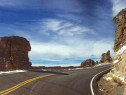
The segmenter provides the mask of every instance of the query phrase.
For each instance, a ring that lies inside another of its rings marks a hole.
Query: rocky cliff
[[[81,67],[87,67],[95,65],[95,62],[93,60],[89,59],[87,59],[87,60],[82,62],[81,65]]]
[[[115,31],[115,35],[114,48],[115,53],[116,52],[124,45],[126,45],[126,9],[122,9],[124,10],[120,11],[118,15],[114,17],[114,19],[112,20],[114,20],[116,24]]]
[[[108,63],[112,61],[112,59],[110,55],[110,51],[108,50],[107,52],[102,54],[101,57],[100,63]]]
[[[25,38],[16,36],[11,36],[9,37],[1,37],[0,40],[0,70],[4,70],[4,71],[8,70],[23,69],[27,69],[31,67],[31,63],[29,61],[28,55],[28,51],[32,50],[31,49],[31,47],[29,41],[28,42]]]
[[[114,49],[115,53],[113,59],[113,66],[114,66],[112,70],[108,73],[103,76],[98,83],[99,91],[101,94],[102,95],[126,95],[126,9],[123,9],[115,18],[114,16],[114,20],[116,24],[115,33]]]

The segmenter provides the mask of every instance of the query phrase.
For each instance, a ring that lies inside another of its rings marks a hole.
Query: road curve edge
[[[90,84],[91,94],[94,95],[95,95],[95,93],[93,87],[93,83],[96,78],[100,75],[102,75],[106,73],[112,69],[110,67],[109,69],[102,71],[94,75],[94,76],[91,80]]]

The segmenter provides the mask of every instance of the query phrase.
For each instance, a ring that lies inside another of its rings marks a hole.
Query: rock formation
[[[126,9],[124,9],[114,18],[115,24],[116,22],[115,34],[114,49],[115,53],[113,59],[113,64],[114,66],[112,70],[108,73],[103,76],[98,83],[98,85],[101,95],[126,95]]]
[[[93,60],[89,59],[87,59],[87,60],[82,62],[81,65],[81,67],[89,67],[95,65],[95,62]]]
[[[126,45],[126,9],[122,9],[124,10],[120,11],[118,15],[114,17],[113,21],[114,20],[116,24],[115,32],[115,35],[114,48],[115,53],[116,52],[124,45]]]
[[[97,60],[95,63],[96,65],[99,64],[100,64]]]
[[[100,63],[108,63],[112,61],[112,59],[110,55],[110,51],[108,50],[107,52],[102,54],[101,58]]]
[[[0,70],[5,70],[3,71],[8,70],[23,69],[27,69],[31,67],[31,63],[29,61],[28,55],[28,51],[32,50],[31,49],[30,43],[24,38],[16,36],[11,36],[9,37],[1,37],[0,40]]]

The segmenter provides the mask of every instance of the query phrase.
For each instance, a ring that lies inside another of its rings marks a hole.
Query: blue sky
[[[1,37],[6,36],[20,36],[24,37],[29,40],[32,48],[31,52],[29,54],[30,61],[35,65],[47,65],[45,66],[54,65],[60,65],[64,66],[69,65],[80,65],[80,61],[81,62],[86,59],[90,58],[98,61],[102,53],[106,52],[107,50],[111,50],[111,55],[113,55],[113,41],[114,27],[115,27],[113,22],[112,19],[121,9],[125,8],[126,1],[122,0],[113,0],[115,1],[109,0],[26,0],[0,0],[0,35]]]

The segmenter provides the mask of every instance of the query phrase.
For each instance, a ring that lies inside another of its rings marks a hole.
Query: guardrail
[[[95,75],[92,79],[90,83],[90,87],[92,95],[97,95],[98,95],[98,87],[97,82],[104,74],[108,73],[111,69],[111,68],[108,69],[103,71]],[[97,93],[97,94],[96,94],[96,93]]]

